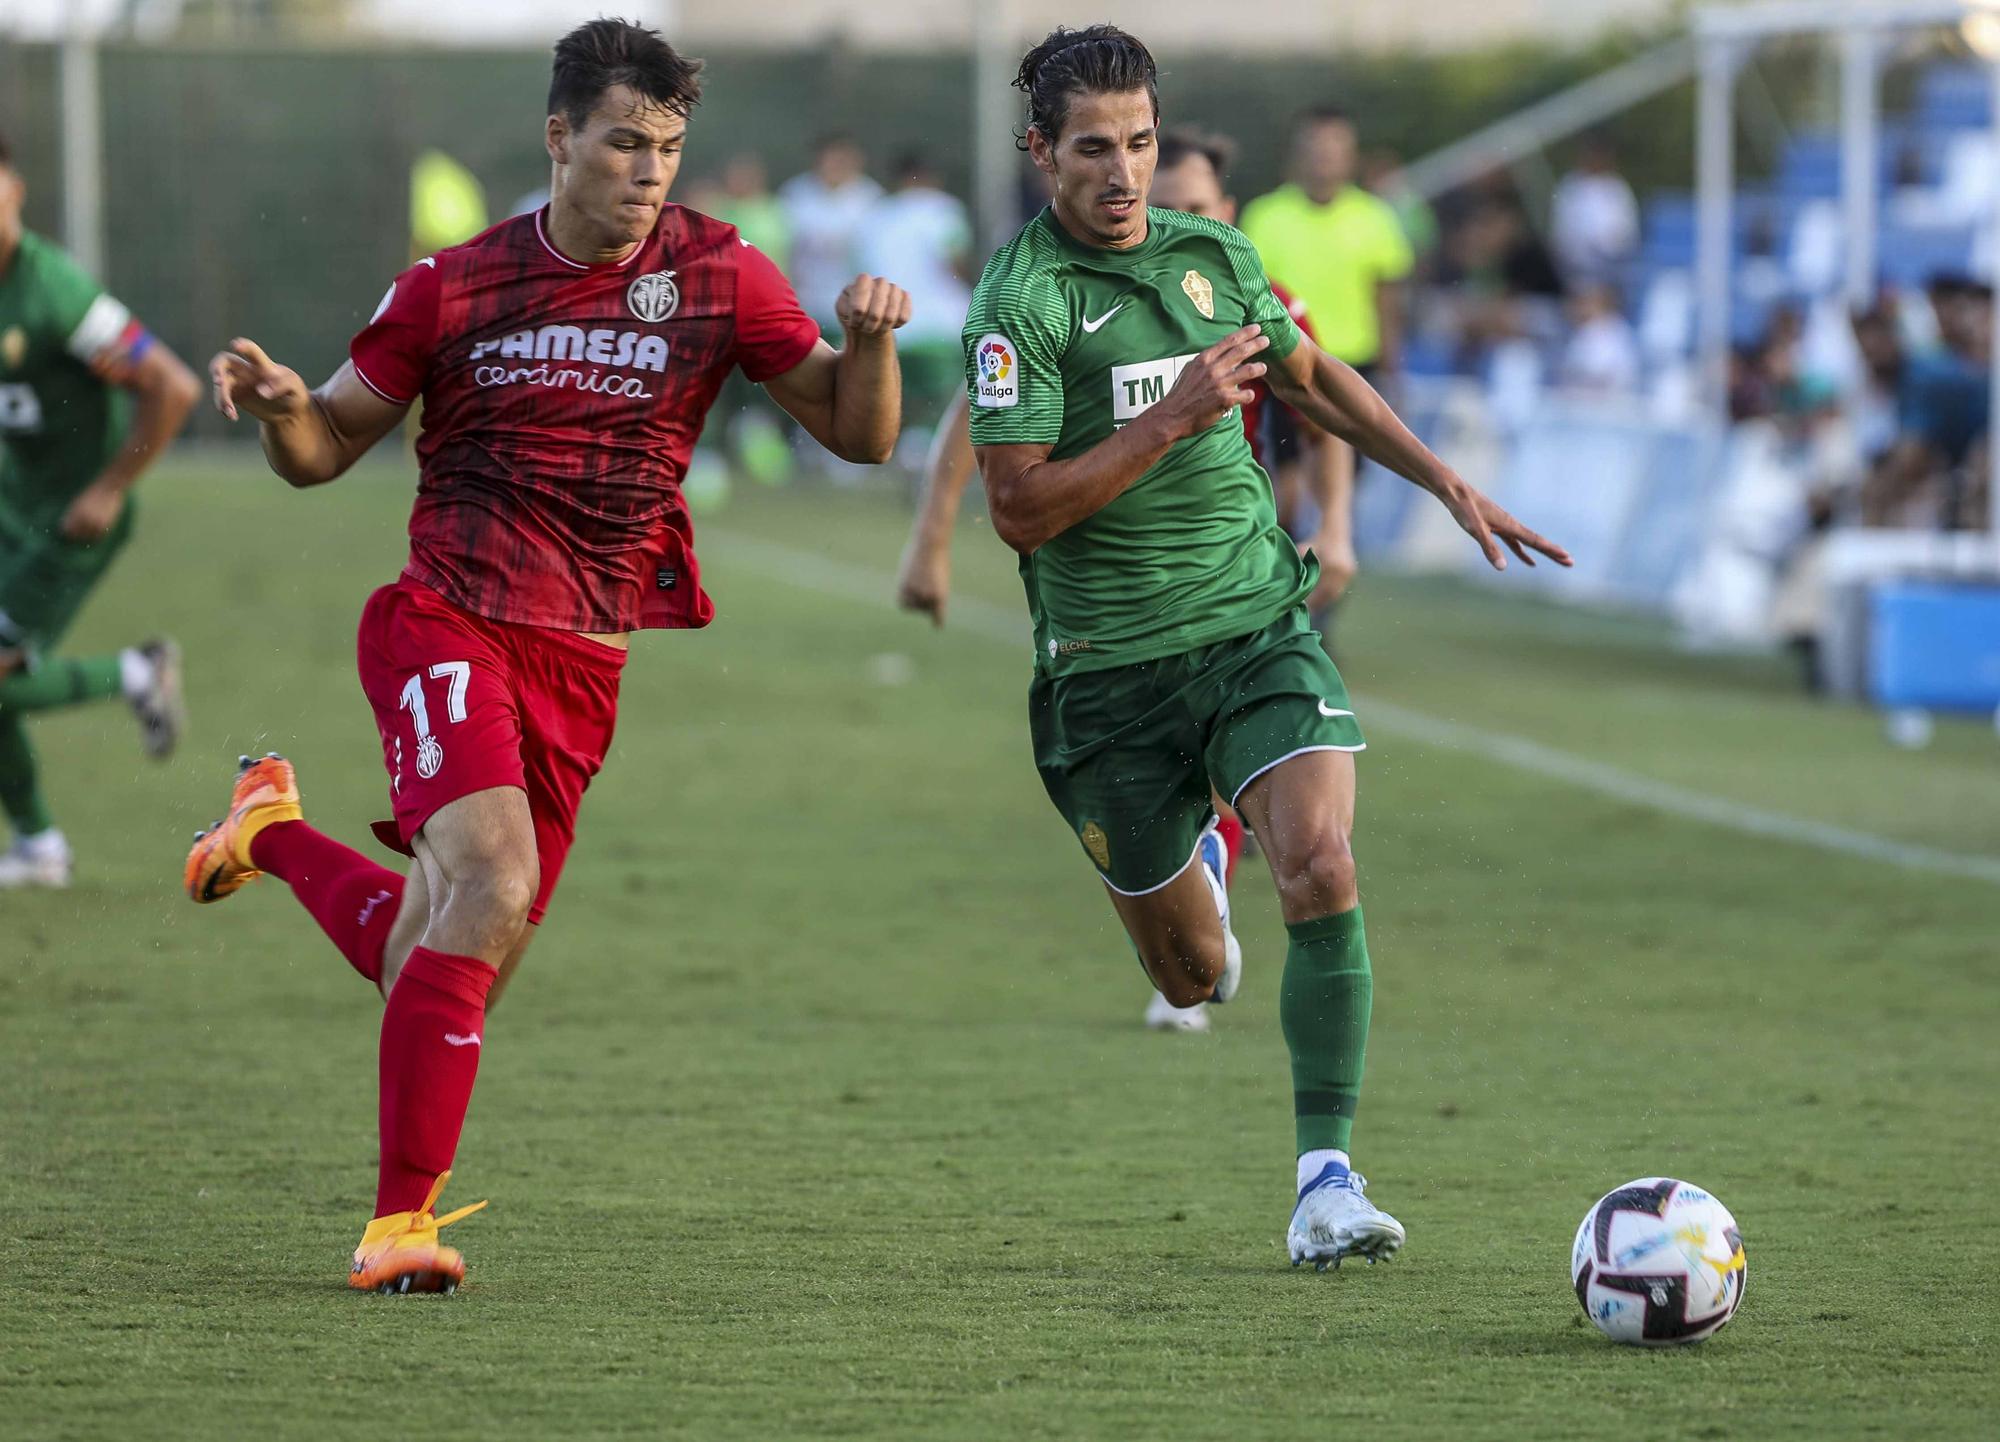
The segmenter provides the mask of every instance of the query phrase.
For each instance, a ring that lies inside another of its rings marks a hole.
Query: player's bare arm
[[[401,421],[409,407],[387,401],[366,385],[348,360],[318,389],[308,389],[297,372],[270,359],[254,341],[238,337],[212,359],[209,368],[215,406],[231,422],[246,413],[259,422],[262,445],[273,472],[295,487],[307,487],[335,480]]]
[[[61,519],[61,534],[67,541],[89,544],[109,534],[123,512],[126,493],[179,432],[200,397],[200,384],[192,372],[165,344],[153,339],[138,360],[122,364],[109,376],[134,396],[133,418],[121,448],[87,488],[76,496]]]
[[[1386,403],[1356,372],[1304,339],[1271,373],[1269,381],[1272,392],[1322,429],[1354,446],[1357,451],[1434,494],[1478,543],[1494,569],[1506,569],[1504,546],[1532,567],[1532,550],[1567,566],[1573,563],[1567,551],[1523,525],[1497,504],[1463,480],[1414,436]]]
[[[970,435],[970,404],[962,392],[938,424],[928,460],[916,517],[900,563],[896,582],[898,604],[904,609],[928,614],[936,625],[942,627],[950,588],[950,545],[965,490],[976,465]]]
[[[845,461],[877,465],[892,457],[901,426],[900,374],[893,333],[910,319],[911,303],[908,293],[887,280],[863,274],[850,283],[837,300],[837,317],[845,333],[840,351],[821,342],[794,368],[766,382],[767,393],[827,450]]]
[[[1270,344],[1257,327],[1246,325],[1197,355],[1184,369],[1165,397],[1124,427],[1082,454],[1059,462],[1049,460],[1050,446],[1021,444],[978,447],[976,454],[995,531],[1014,551],[1026,555],[1113,502],[1181,440],[1212,427],[1231,410],[1254,399],[1249,385],[1267,372],[1265,364],[1255,358]]]

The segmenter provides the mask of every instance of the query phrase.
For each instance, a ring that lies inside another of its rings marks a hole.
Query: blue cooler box
[[[1869,599],[1868,683],[1871,698],[1881,706],[1990,712],[2000,707],[2000,587],[1897,581],[1871,588]]]

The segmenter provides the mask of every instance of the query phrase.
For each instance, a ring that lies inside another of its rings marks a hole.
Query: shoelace
[[[431,1210],[436,1203],[451,1174],[448,1170],[438,1176],[420,1208],[413,1215],[411,1221],[404,1230],[404,1234],[429,1228],[441,1229],[464,1219],[489,1205],[489,1200],[482,1200],[451,1212],[440,1218],[434,1218]]]
[[[1357,1172],[1350,1171],[1328,1177],[1309,1190],[1304,1196],[1309,1196],[1316,1192],[1331,1189],[1347,1190],[1359,1195],[1364,1195],[1367,1184],[1366,1178]]]

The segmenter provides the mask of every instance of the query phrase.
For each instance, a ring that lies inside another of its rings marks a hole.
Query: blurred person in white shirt
[[[1639,206],[1631,187],[1616,169],[1615,153],[1607,140],[1597,136],[1587,140],[1576,167],[1559,182],[1552,201],[1551,238],[1558,262],[1570,287],[1615,279],[1616,268],[1636,251],[1640,237]]]
[[[966,205],[940,187],[931,165],[923,155],[909,152],[896,164],[896,190],[877,202],[867,216],[859,238],[859,270],[892,280],[911,295],[912,319],[896,337],[902,364],[906,416],[927,430],[964,384],[961,332],[970,303],[970,287],[966,278],[970,260],[971,228]]]
[[[1574,291],[1569,306],[1572,332],[1563,350],[1557,372],[1557,383],[1565,390],[1602,396],[1626,396],[1638,394],[1641,380],[1641,355],[1636,333],[1620,309],[1615,291],[1609,285],[1591,282]]]
[[[865,154],[854,140],[842,134],[824,137],[815,148],[813,168],[790,179],[777,192],[790,231],[791,261],[789,277],[804,308],[832,335],[840,334],[835,315],[836,299],[858,269],[859,241],[870,211],[882,197],[882,188],[865,174]]]

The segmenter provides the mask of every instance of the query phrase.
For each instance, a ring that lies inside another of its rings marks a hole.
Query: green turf
[[[1284,937],[1255,864],[1237,881],[1246,991],[1206,1039],[1144,1033],[1144,987],[1093,878],[1034,779],[1024,729],[1025,650],[873,606],[804,588],[761,539],[887,573],[900,543],[901,509],[871,496],[741,494],[703,548],[721,617],[706,634],[644,638],[629,668],[621,732],[536,954],[497,1015],[449,1202],[494,1201],[455,1232],[473,1269],[458,1298],[386,1300],[347,1293],[341,1271],[372,1200],[376,1001],[274,881],[204,911],[177,896],[184,841],[220,807],[235,754],[274,747],[299,759],[310,815],[348,839],[386,808],[378,747],[351,669],[360,600],[398,566],[408,480],[393,466],[297,496],[247,462],[187,461],[149,482],[143,534],[79,627],[78,650],[169,627],[186,642],[195,726],[174,762],[147,766],[116,707],[40,721],[52,797],[81,857],[74,891],[0,897],[0,1430],[14,1436],[1487,1438],[1970,1436],[1990,1428],[1995,1396],[1997,886],[1894,870],[1669,818],[1379,729],[1364,765],[1359,837],[1378,996],[1356,1158],[1411,1238],[1394,1266],[1317,1276],[1284,1265],[1292,1137],[1274,999]],[[1753,804],[1941,847],[2000,855],[2000,740],[1964,722],[1922,754],[1886,750],[1870,717],[1795,699],[1778,665],[1674,656],[1650,630],[1440,584],[1368,579],[1342,620],[1343,660],[1356,691]],[[1599,1192],[1656,1171],[1714,1188],[1743,1224],[1752,1279],[1741,1315],[1708,1345],[1666,1355],[1616,1349],[1583,1323],[1566,1280],[1571,1230]],[[958,554],[962,594],[1019,610],[1008,556],[970,523]],[[882,654],[909,657],[915,680],[884,685]]]

